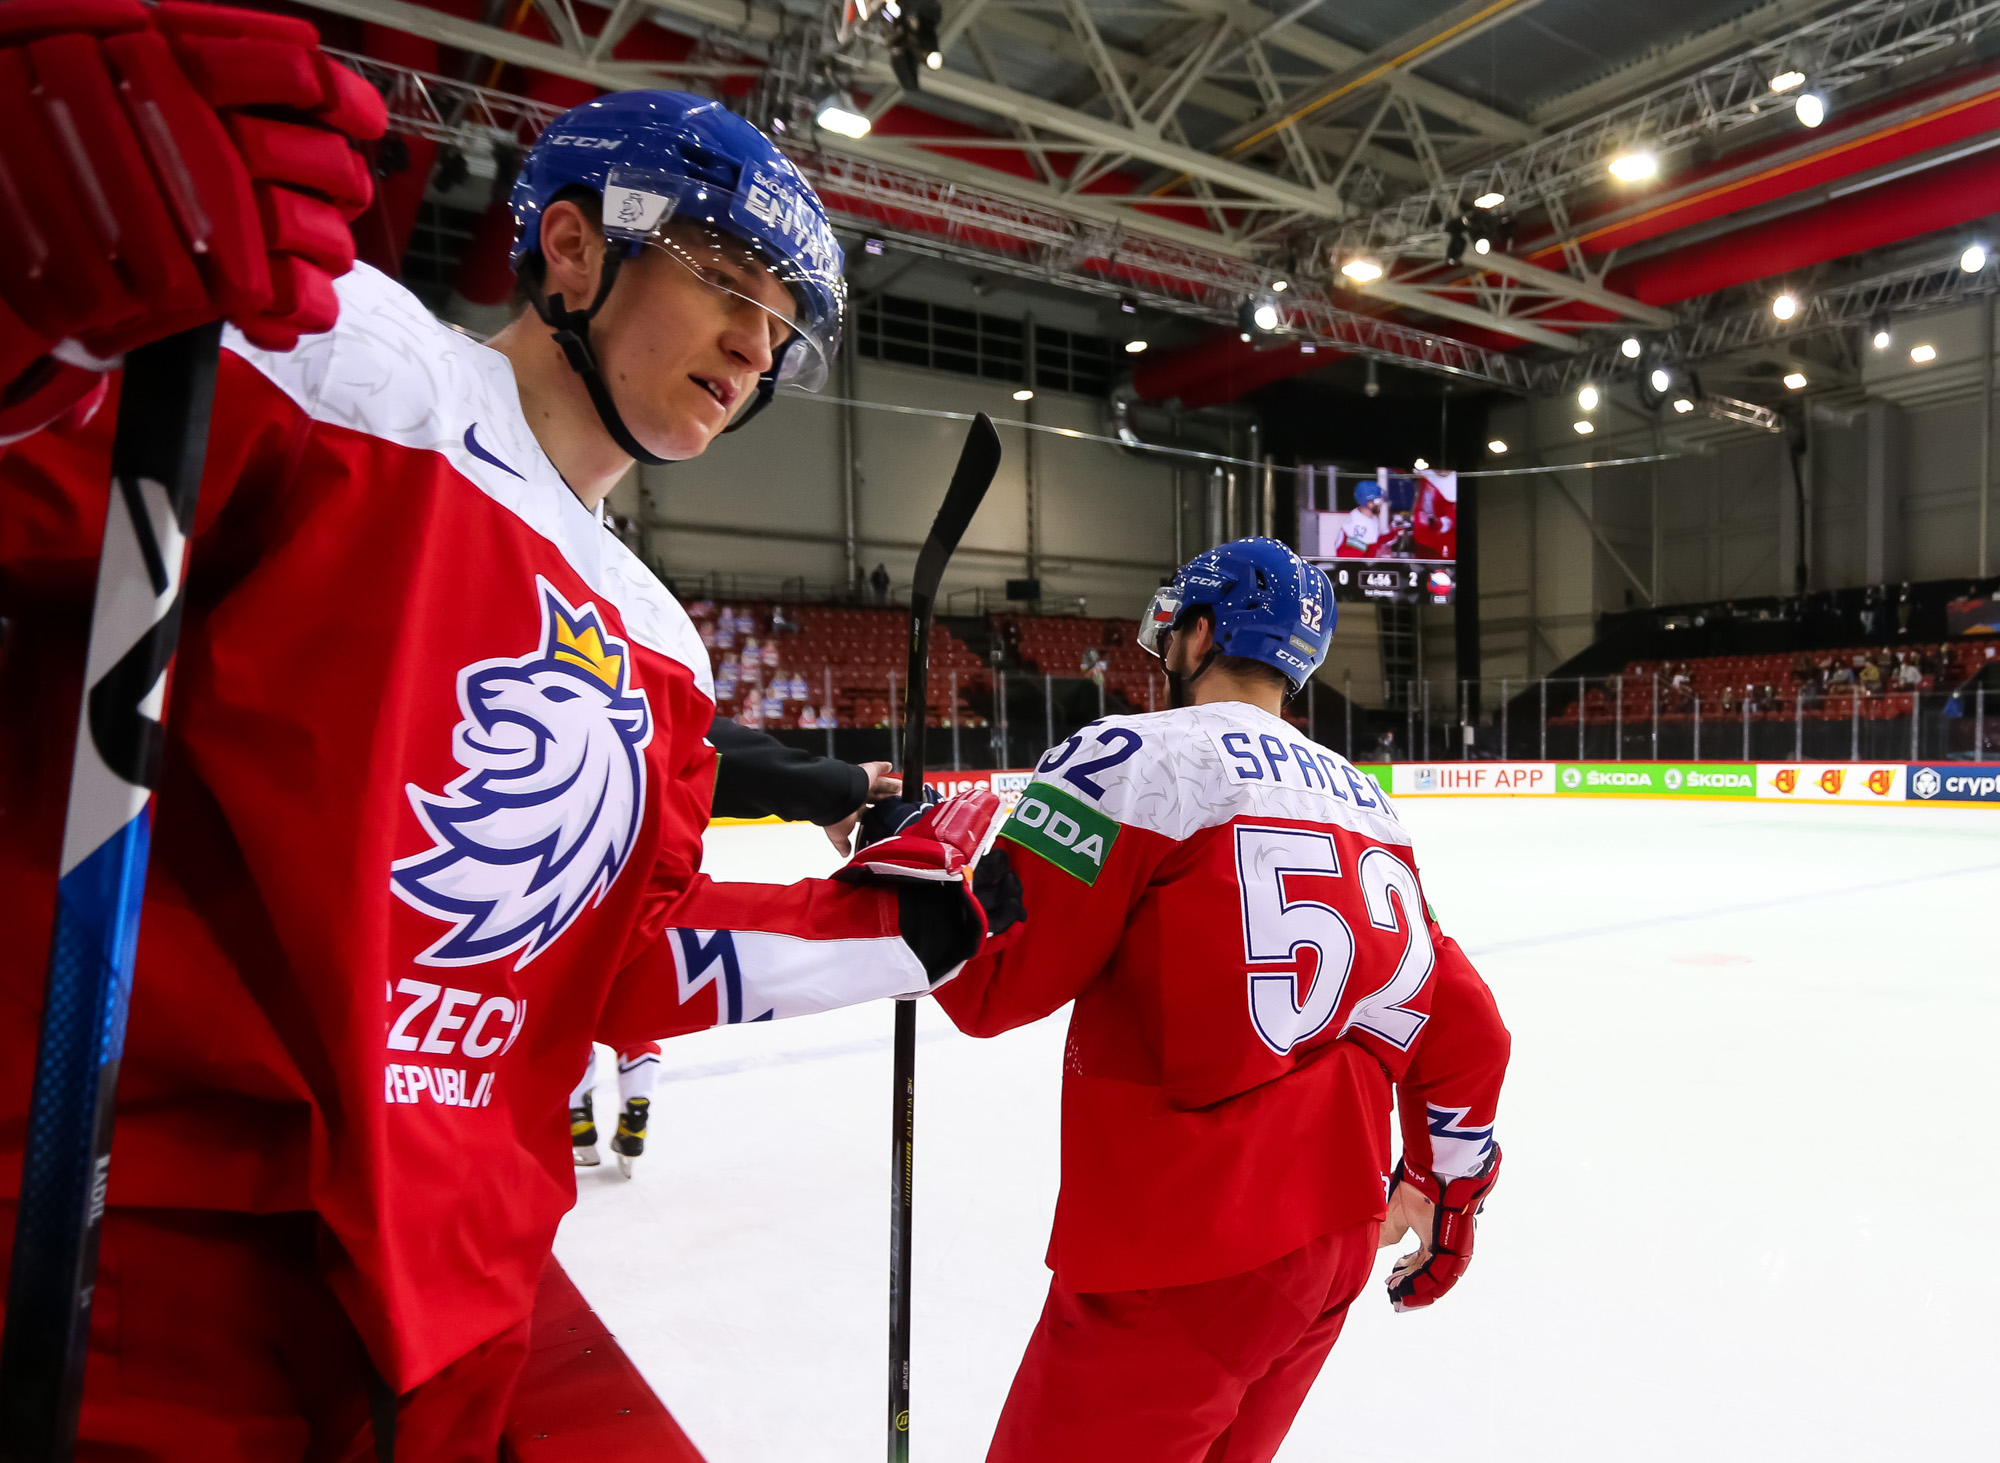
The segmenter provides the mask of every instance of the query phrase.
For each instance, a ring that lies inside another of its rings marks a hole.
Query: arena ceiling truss
[[[1272,348],[1338,350],[1526,392],[1555,390],[1597,367],[1600,345],[1634,329],[1686,338],[1689,359],[1728,332],[1606,289],[1604,265],[1567,241],[1570,214],[1586,199],[1602,200],[1608,159],[1644,147],[1663,159],[1755,124],[1790,102],[1769,87],[1779,64],[1810,66],[1815,88],[1832,96],[1913,60],[1967,44],[2000,21],[2000,0],[1860,0],[1828,11],[1825,0],[1768,0],[1727,26],[1665,44],[1646,60],[1515,117],[1418,73],[1456,47],[1532,12],[1543,0],[1466,0],[1366,53],[1305,23],[1324,0],[1120,0],[943,0],[936,24],[942,67],[915,74],[921,98],[909,98],[877,30],[839,36],[839,6],[820,0],[534,0],[550,40],[395,0],[312,0],[315,5],[509,63],[611,89],[655,84],[750,97],[756,121],[787,123],[782,142],[851,226],[925,253],[1230,324],[1244,300],[1285,277],[1285,331]],[[444,140],[519,147],[554,113],[522,98],[351,56],[387,93],[400,125]],[[1566,245],[1538,264],[1496,250],[1446,266],[1452,224],[1489,193]],[[876,122],[903,101],[902,124],[853,140],[814,130],[810,117],[829,87],[849,88]],[[638,24],[655,24],[693,40],[684,60],[660,63],[617,60],[612,50]],[[1357,253],[1381,262],[1381,278],[1355,283],[1336,268]],[[1470,327],[1479,344],[1423,329],[1423,316]],[[1831,302],[1794,326],[1820,329],[1852,312]],[[1027,164],[1012,171],[980,161],[1004,153]],[[1581,303],[1605,319],[1554,319]],[[935,118],[933,130],[910,130],[909,116]]]

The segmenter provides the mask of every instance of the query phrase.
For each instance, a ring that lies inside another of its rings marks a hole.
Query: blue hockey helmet
[[[672,90],[636,90],[609,94],[568,110],[545,127],[525,159],[509,197],[516,224],[511,260],[518,273],[528,256],[538,254],[542,213],[565,189],[582,187],[600,196],[607,262],[596,299],[582,310],[543,298],[534,278],[523,276],[539,314],[550,324],[622,448],[645,461],[657,461],[630,439],[597,372],[587,326],[608,295],[620,264],[648,246],[659,248],[713,288],[735,295],[775,317],[773,367],[762,379],[756,401],[733,426],[740,426],[765,403],[779,380],[813,391],[823,387],[840,341],[846,298],[842,253],[821,200],[794,164],[754,125],[711,100]],[[796,312],[788,319],[739,287],[747,264],[769,273],[790,295]],[[666,232],[673,221],[696,226]]]
[[[1373,479],[1365,479],[1356,485],[1354,492],[1356,506],[1365,506],[1380,500],[1383,496],[1382,486]]]
[[[1324,572],[1275,539],[1260,537],[1230,541],[1204,552],[1179,569],[1171,583],[1157,591],[1137,634],[1138,645],[1156,656],[1164,656],[1164,638],[1192,612],[1205,609],[1213,615],[1215,646],[1219,654],[1256,660],[1282,671],[1294,692],[1299,691],[1328,654],[1336,622],[1332,587]]]

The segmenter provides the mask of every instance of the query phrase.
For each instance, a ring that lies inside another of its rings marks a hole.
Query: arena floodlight
[[[1877,350],[1885,350],[1892,344],[1892,332],[1885,327],[1876,329],[1872,337],[1873,348]]]
[[[1380,264],[1364,256],[1356,256],[1343,263],[1340,269],[1342,275],[1359,283],[1367,283],[1382,278],[1384,271]]]
[[[1672,384],[1672,373],[1664,367],[1656,367],[1651,371],[1648,379],[1653,390],[1664,395],[1670,388]]]
[[[1491,242],[1489,238],[1483,236],[1475,239],[1473,247],[1476,254],[1485,255],[1491,251]]]
[[[1675,398],[1672,404],[1673,410],[1678,414],[1684,415],[1692,412],[1695,408],[1695,403],[1690,399],[1685,397]]]
[[[1795,69],[1788,69],[1772,77],[1769,83],[1770,89],[1774,92],[1781,93],[1795,89],[1805,83],[1806,77],[1802,71]]]
[[[1974,242],[1963,251],[1959,260],[1959,269],[1968,274],[1976,274],[1983,270],[1988,262],[1988,251],[1982,243]]]
[[[1929,344],[1920,344],[1912,347],[1908,355],[1913,364],[1926,364],[1935,360],[1937,353],[1935,347]]]
[[[822,129],[848,138],[857,140],[867,136],[872,129],[872,124],[844,91],[835,91],[822,98],[817,107],[815,120]]]
[[[1508,449],[1508,444],[1502,439],[1492,439],[1487,444],[1487,450],[1494,455],[1504,455]]]
[[[1827,109],[1824,98],[1814,92],[1804,92],[1797,99],[1795,106],[1795,114],[1800,124],[1808,128],[1817,128],[1825,120]]]
[[[1017,402],[1025,403],[1034,399],[1035,394],[1033,390],[1026,388],[1016,389],[1012,394],[1012,399]]]
[[[1421,457],[1417,457],[1413,463],[1413,469],[1417,471],[1423,471],[1428,469],[1429,465],[1427,460]]]
[[[1280,326],[1282,318],[1275,301],[1261,301],[1253,309],[1252,318],[1258,329],[1268,332],[1276,331]]]
[[[1621,342],[1620,351],[1623,356],[1628,359],[1636,359],[1641,355],[1642,345],[1638,338],[1633,336],[1628,336]]]
[[[1580,435],[1586,436],[1592,434],[1595,429],[1594,423],[1587,420],[1579,420],[1573,423],[1574,430]]]
[[[1124,346],[1125,353],[1136,354],[1143,353],[1148,347],[1149,342],[1141,338],[1136,338],[1127,341]]]
[[[1788,321],[1794,318],[1798,312],[1799,304],[1797,297],[1788,291],[1775,296],[1771,304],[1771,311],[1775,318],[1781,321]]]
[[[1282,293],[1289,289],[1289,280],[1282,277],[1278,277],[1273,280],[1270,287],[1274,293]]]
[[[1650,151],[1637,150],[1614,155],[1608,166],[1609,173],[1615,180],[1625,183],[1639,182],[1657,176],[1659,169],[1658,157]]]
[[[1808,384],[1808,379],[1802,372],[1795,370],[1786,374],[1782,379],[1784,386],[1788,389],[1796,391],[1804,389]]]
[[[1495,191],[1483,194],[1473,201],[1473,207],[1483,209],[1493,209],[1505,202],[1505,195]]]
[[[1596,386],[1587,384],[1579,391],[1577,399],[1580,409],[1587,412],[1595,410],[1598,406],[1600,401],[1600,394]]]

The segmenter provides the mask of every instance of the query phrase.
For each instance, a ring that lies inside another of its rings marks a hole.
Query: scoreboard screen
[[[1300,470],[1300,553],[1330,574],[1337,600],[1450,604],[1456,592],[1457,473],[1427,469],[1406,471],[1383,468],[1366,474],[1303,466]]]

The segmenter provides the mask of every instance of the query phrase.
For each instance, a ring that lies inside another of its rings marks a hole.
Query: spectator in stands
[[[788,613],[783,605],[778,605],[773,608],[771,619],[771,632],[776,635],[790,635],[798,632],[798,624]]]
[[[1080,674],[1101,689],[1105,683],[1105,662],[1101,651],[1096,647],[1085,647],[1080,657]]]
[[[1924,670],[1920,667],[1915,658],[1900,653],[1890,683],[1893,690],[1904,691],[1916,690],[1921,687],[1926,678]]]
[[[879,562],[869,577],[869,583],[873,591],[875,602],[878,606],[887,605],[891,580],[885,564]]]
[[[1858,680],[1862,694],[1870,696],[1878,695],[1881,691],[1883,678],[1881,668],[1871,656],[1863,659],[1858,675]]]
[[[1396,758],[1395,738],[1393,729],[1385,729],[1378,739],[1372,759],[1379,762],[1394,762]]]
[[[1726,684],[1722,687],[1720,708],[1723,713],[1733,713],[1737,707],[1737,699],[1733,685]]]

